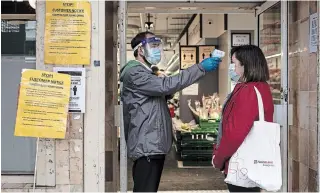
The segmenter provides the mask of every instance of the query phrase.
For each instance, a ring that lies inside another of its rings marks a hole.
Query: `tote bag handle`
[[[259,121],[263,121],[264,123],[265,119],[264,112],[264,108],[262,98],[260,93],[258,89],[254,86],[254,87],[258,101],[259,118]]]

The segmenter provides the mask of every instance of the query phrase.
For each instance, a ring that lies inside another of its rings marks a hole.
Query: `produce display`
[[[215,143],[218,132],[219,124],[220,123],[222,106],[220,104],[219,94],[215,93],[209,97],[202,96],[201,101],[197,100],[194,101],[194,106],[192,106],[192,101],[188,99],[188,105],[195,119],[188,123],[184,123],[180,120],[174,119],[175,129],[175,145],[176,153],[178,160],[183,161],[183,166],[210,166],[211,162],[213,146],[214,142]]]

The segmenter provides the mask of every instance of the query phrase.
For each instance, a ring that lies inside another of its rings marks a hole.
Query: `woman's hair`
[[[240,61],[241,66],[244,66],[244,72],[243,77],[246,82],[265,82],[269,80],[269,71],[266,59],[261,49],[258,47],[254,45],[243,45],[245,46],[240,46],[232,48],[231,53],[231,58],[235,53],[235,58]]]

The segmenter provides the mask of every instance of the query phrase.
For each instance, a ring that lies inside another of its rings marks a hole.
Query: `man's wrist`
[[[200,64],[196,64],[201,71],[206,72],[202,65]]]

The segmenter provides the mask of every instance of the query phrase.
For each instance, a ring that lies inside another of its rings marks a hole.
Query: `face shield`
[[[151,37],[145,39],[139,44],[135,47],[133,51],[135,51],[140,47],[142,47],[143,51],[143,55],[146,61],[147,62],[151,65],[158,65],[162,63],[165,58],[163,50],[163,47],[161,39],[156,37]]]

